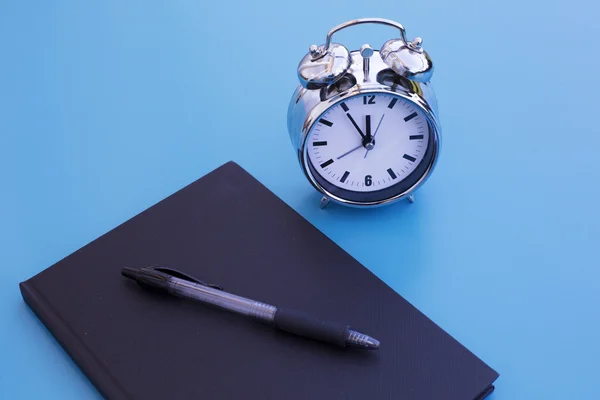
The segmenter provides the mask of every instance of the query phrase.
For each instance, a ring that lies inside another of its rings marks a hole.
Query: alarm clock
[[[441,129],[439,123],[436,97],[430,82],[433,71],[432,60],[422,47],[422,39],[418,37],[411,41],[407,41],[404,26],[394,21],[378,18],[365,18],[348,21],[332,28],[327,35],[324,45],[312,45],[298,66],[297,74],[300,83],[291,98],[288,109],[288,131],[302,170],[313,187],[322,194],[321,208],[331,201],[353,207],[372,207],[390,204],[403,199],[414,202],[413,192],[423,184],[433,171],[439,154]],[[348,27],[367,23],[386,25],[398,29],[399,35],[385,42],[378,52],[366,43],[358,50],[350,51],[342,44],[332,42],[332,36],[337,32]]]

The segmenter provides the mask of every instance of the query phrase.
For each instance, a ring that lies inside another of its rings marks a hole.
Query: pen
[[[321,320],[300,311],[278,307],[225,292],[220,286],[207,284],[179,271],[163,267],[145,267],[137,269],[126,267],[121,270],[121,275],[134,280],[144,288],[161,290],[175,296],[198,301],[253,318],[274,328],[300,336],[336,345],[342,347],[347,347],[374,350],[379,348],[379,341],[365,334],[353,330],[350,326]]]

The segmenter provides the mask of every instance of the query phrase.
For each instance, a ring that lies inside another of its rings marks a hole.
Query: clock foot
[[[330,201],[327,197],[323,196],[320,201],[320,208],[322,209],[326,207],[329,203]]]
[[[407,196],[407,199],[409,203],[414,203],[415,199],[414,200],[414,195],[410,194],[412,195]]]

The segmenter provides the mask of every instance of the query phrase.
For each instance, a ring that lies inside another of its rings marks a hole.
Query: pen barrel
[[[272,324],[277,308],[273,306],[229,293],[210,287],[192,282],[177,278],[171,278],[168,291],[174,295],[212,305],[232,312],[251,317],[268,324]]]
[[[274,321],[274,317],[276,313],[277,308],[271,305],[256,301],[252,301],[252,303],[249,308],[249,313],[248,315],[260,321],[269,325],[272,325]]]

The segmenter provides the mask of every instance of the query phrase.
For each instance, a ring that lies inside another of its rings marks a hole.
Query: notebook
[[[144,211],[55,264],[20,284],[23,299],[102,395],[109,399],[326,399],[481,400],[493,391],[497,372],[464,347],[259,182],[235,162],[228,162]],[[213,307],[147,291],[120,275],[121,267],[169,266],[208,282],[223,286],[226,291],[281,307],[297,308],[320,318],[347,324],[382,341],[378,351],[344,349],[277,331],[255,321]]]

